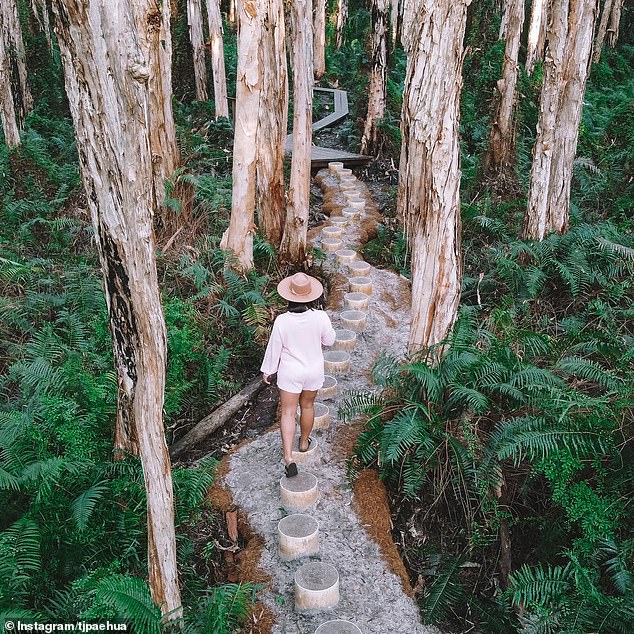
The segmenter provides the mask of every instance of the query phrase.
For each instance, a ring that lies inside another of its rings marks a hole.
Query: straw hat
[[[277,290],[280,296],[286,300],[301,303],[306,303],[314,300],[320,297],[323,292],[323,285],[315,278],[302,273],[297,273],[282,280],[278,285]]]

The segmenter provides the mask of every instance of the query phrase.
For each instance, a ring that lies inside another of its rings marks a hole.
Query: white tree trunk
[[[613,0],[604,0],[603,8],[593,50],[593,63],[598,63],[600,59],[609,21],[612,15]]]
[[[390,18],[390,28],[391,46],[393,50],[396,46],[398,39],[400,16],[400,5],[402,0],[390,0],[391,7]]]
[[[387,71],[387,37],[389,22],[389,0],[372,0],[371,9],[373,30],[372,41],[372,67],[369,85],[368,108],[361,143],[361,154],[373,153],[377,152],[377,123],[383,118],[386,105]]]
[[[411,249],[412,291],[412,322],[409,340],[409,353],[414,353],[423,347],[435,344],[446,338],[456,318],[460,295],[462,265],[460,249],[460,199],[459,105],[462,82],[463,43],[468,0],[422,0],[405,6],[402,37],[408,57],[402,109],[402,146],[397,207],[406,229]]]
[[[336,0],[335,17],[335,41],[336,49],[339,50],[343,43],[343,32],[348,19],[348,0]]]
[[[229,0],[229,9],[227,19],[229,23],[234,24],[235,24],[236,18],[235,14],[236,10],[236,0]]]
[[[232,251],[236,259],[235,266],[244,271],[253,268],[253,245],[257,147],[257,139],[263,75],[261,47],[263,20],[261,0],[238,0],[237,5],[238,39],[238,53],[232,183],[232,204],[230,224],[221,241],[221,247]]]
[[[545,35],[547,23],[547,16],[548,0],[533,0],[531,10],[531,14],[527,45],[527,53],[525,65],[526,72],[529,76],[533,72],[536,62],[542,59],[545,39]]]
[[[524,20],[524,0],[507,0],[504,11],[506,24],[505,35],[506,41],[502,71],[502,77],[497,83],[499,98],[494,119],[491,126],[489,145],[486,160],[486,166],[487,170],[500,176],[509,175],[515,163],[515,122],[516,90],[518,75],[518,61],[520,42]]]
[[[287,212],[280,252],[280,257],[282,261],[300,265],[304,264],[309,210],[311,159],[312,131],[313,43],[311,0],[294,0],[291,9],[291,29],[293,40],[293,138],[290,185]]]
[[[148,552],[149,580],[153,598],[164,614],[174,611],[170,619],[180,616],[181,603],[177,572],[171,467],[164,435],[162,412],[164,397],[166,343],[165,326],[158,288],[152,218],[155,208],[155,201],[148,113],[150,108],[149,87],[151,56],[135,26],[135,6],[142,0],[53,0],[55,27],[65,73],[65,83],[76,135],[81,172],[91,214],[101,264],[119,382],[119,394],[115,447],[138,451],[142,464],[147,497]],[[151,14],[152,5],[146,1],[146,14]]]
[[[162,206],[165,198],[165,180],[171,177],[180,163],[172,104],[172,71],[171,16],[171,0],[147,0],[133,3],[139,36],[143,38],[143,46],[148,51],[149,87],[150,108],[149,113],[149,129],[156,201],[158,207]]]
[[[33,102],[27,79],[26,60],[26,55],[16,0],[3,0],[0,4],[0,116],[7,144],[10,148],[18,145],[20,141],[19,133],[23,129],[24,121],[33,108]]]
[[[50,20],[47,3],[37,0],[31,0],[31,9],[40,27],[44,33],[50,50],[52,50],[52,41],[50,29]]]
[[[608,45],[613,49],[616,45],[618,40],[620,25],[620,19],[624,0],[614,0],[607,37]]]
[[[314,0],[314,77],[318,80],[324,75],[326,67],[325,62],[325,38],[326,16],[326,0]]]
[[[586,81],[589,70],[593,31],[597,6],[597,0],[562,0],[552,4],[544,69],[544,75],[536,140],[534,147],[528,203],[523,232],[525,238],[541,240],[550,232],[563,233],[568,229],[570,190]]]
[[[216,118],[221,117],[229,118],[229,112],[227,94],[223,36],[223,27],[219,0],[207,0],[207,9],[209,30],[210,46],[210,50],[214,87],[214,96],[215,112]]]
[[[203,22],[201,0],[187,0],[187,14],[190,37],[193,53],[193,64],[196,94],[196,99],[200,101],[204,101],[208,100],[206,65],[205,61],[206,57],[203,30]]]
[[[284,7],[283,0],[263,0],[266,12],[264,23],[261,49],[263,69],[263,84],[258,115],[256,183],[256,204],[260,229],[268,241],[276,247],[280,245],[286,203],[285,196],[284,169],[284,147],[287,131],[288,107],[288,86]]]

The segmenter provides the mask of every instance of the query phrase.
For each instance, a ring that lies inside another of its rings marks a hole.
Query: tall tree
[[[152,217],[156,209],[149,126],[151,64],[155,61],[138,30],[136,19],[142,3],[149,19],[157,5],[136,0],[52,0],[56,32],[64,68],[66,90],[75,129],[82,177],[90,210],[101,265],[119,383],[119,393],[115,439],[116,448],[139,453],[143,469],[147,500],[148,553],[149,581],[153,599],[165,614],[171,612],[174,618],[179,616],[181,603],[177,572],[171,468],[164,433],[162,415],[164,396],[166,354],[166,334],[158,287]]]
[[[390,12],[391,40],[391,45],[392,49],[395,49],[398,41],[398,36],[400,32],[401,15],[403,0],[390,0],[391,9]]]
[[[12,148],[20,143],[20,135],[25,119],[32,110],[33,102],[27,79],[26,56],[16,0],[3,0],[0,4],[0,117],[7,145]]]
[[[291,27],[293,46],[293,137],[290,184],[287,211],[280,251],[280,260],[298,265],[304,264],[309,211],[312,127],[313,46],[312,17],[311,0],[295,0],[291,7]]]
[[[180,163],[172,104],[172,51],[170,22],[171,18],[171,0],[148,0],[144,2],[136,2],[132,6],[136,13],[136,22],[139,36],[143,38],[144,49],[148,52],[149,88],[150,107],[148,112],[150,141],[154,179],[154,190],[157,206],[162,206],[165,196],[165,180],[171,177]]]
[[[371,0],[371,9],[373,33],[372,38],[372,55],[371,60],[372,66],[369,85],[368,106],[364,129],[361,141],[361,154],[376,153],[378,144],[377,125],[384,115],[386,104],[387,74],[387,42],[389,23],[389,13],[390,7],[389,0]]]
[[[489,146],[485,158],[485,169],[489,174],[494,176],[502,186],[514,180],[513,175],[515,160],[515,115],[517,95],[516,89],[518,76],[518,59],[520,43],[524,20],[524,0],[507,0],[504,7],[505,19],[505,47],[501,78],[497,83],[497,88],[499,93],[496,110],[490,130]]]
[[[400,173],[397,202],[397,209],[406,229],[411,250],[412,292],[412,320],[408,348],[412,354],[422,347],[438,343],[447,336],[456,318],[460,294],[462,267],[460,249],[460,201],[459,102],[462,83],[463,43],[469,0],[422,0],[405,4],[402,38],[407,55],[407,65],[402,108],[402,148],[399,169]]]
[[[314,15],[313,20],[314,42],[314,77],[318,80],[325,74],[325,38],[326,16],[326,0],[314,0]]]
[[[256,180],[256,204],[260,229],[268,241],[278,247],[281,241],[285,207],[284,158],[284,148],[287,130],[288,108],[288,86],[284,7],[283,0],[262,0],[266,14],[264,22],[261,48],[263,81],[260,105],[258,112]]]
[[[202,101],[208,100],[207,82],[203,28],[203,22],[201,0],[187,0],[187,14],[190,38],[193,52],[193,64],[196,94],[196,99]]]
[[[597,0],[558,0],[551,3],[539,116],[530,177],[530,188],[523,232],[525,238],[541,240],[550,232],[563,233],[568,229],[570,189],[586,82],[589,70],[593,31],[597,10]]]
[[[616,45],[618,40],[620,27],[620,21],[624,0],[614,0],[610,20],[607,36],[608,45],[613,49]]]
[[[525,66],[527,74],[531,75],[537,61],[542,59],[544,46],[547,22],[547,9],[549,4],[548,0],[532,0],[531,13],[529,29],[527,41],[527,52]]]
[[[348,0],[335,0],[336,4],[335,5],[334,21],[335,25],[335,45],[337,50],[339,50],[343,43],[343,39],[344,29],[348,19]]]
[[[593,62],[598,63],[600,59],[605,38],[607,32],[608,24],[612,16],[613,0],[604,0],[603,7],[593,50]]]
[[[216,118],[221,117],[229,118],[229,113],[227,93],[224,54],[223,29],[219,0],[207,0],[207,10],[209,30],[210,50],[214,87],[214,101]]]
[[[253,267],[253,244],[257,148],[256,142],[259,122],[260,103],[263,79],[261,48],[263,20],[263,11],[262,2],[255,0],[238,0],[236,5],[238,28],[238,58],[236,88],[235,124],[233,154],[232,193],[232,205],[230,223],[221,240],[221,247],[233,252],[238,267],[244,271]]]

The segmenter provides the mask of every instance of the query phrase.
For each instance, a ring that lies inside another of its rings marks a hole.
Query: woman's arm
[[[282,348],[282,341],[277,319],[275,320],[267,346],[262,364],[260,368],[264,375],[269,376],[277,372],[280,360]]]
[[[321,336],[321,341],[322,345],[327,346],[332,346],[336,339],[336,333],[326,312],[323,312],[324,320]]]

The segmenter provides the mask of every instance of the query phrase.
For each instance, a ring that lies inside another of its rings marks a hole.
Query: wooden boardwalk
[[[356,154],[336,149],[322,147],[313,145],[311,156],[311,168],[316,169],[326,167],[328,163],[336,161],[344,163],[347,166],[352,166],[365,165],[371,160],[371,156]],[[346,91],[335,89],[314,87],[314,91],[329,93],[333,95],[334,108],[332,112],[325,117],[313,123],[312,126],[313,133],[335,124],[348,115],[349,111]],[[285,150],[286,154],[291,155],[292,151],[292,134],[286,136]]]

